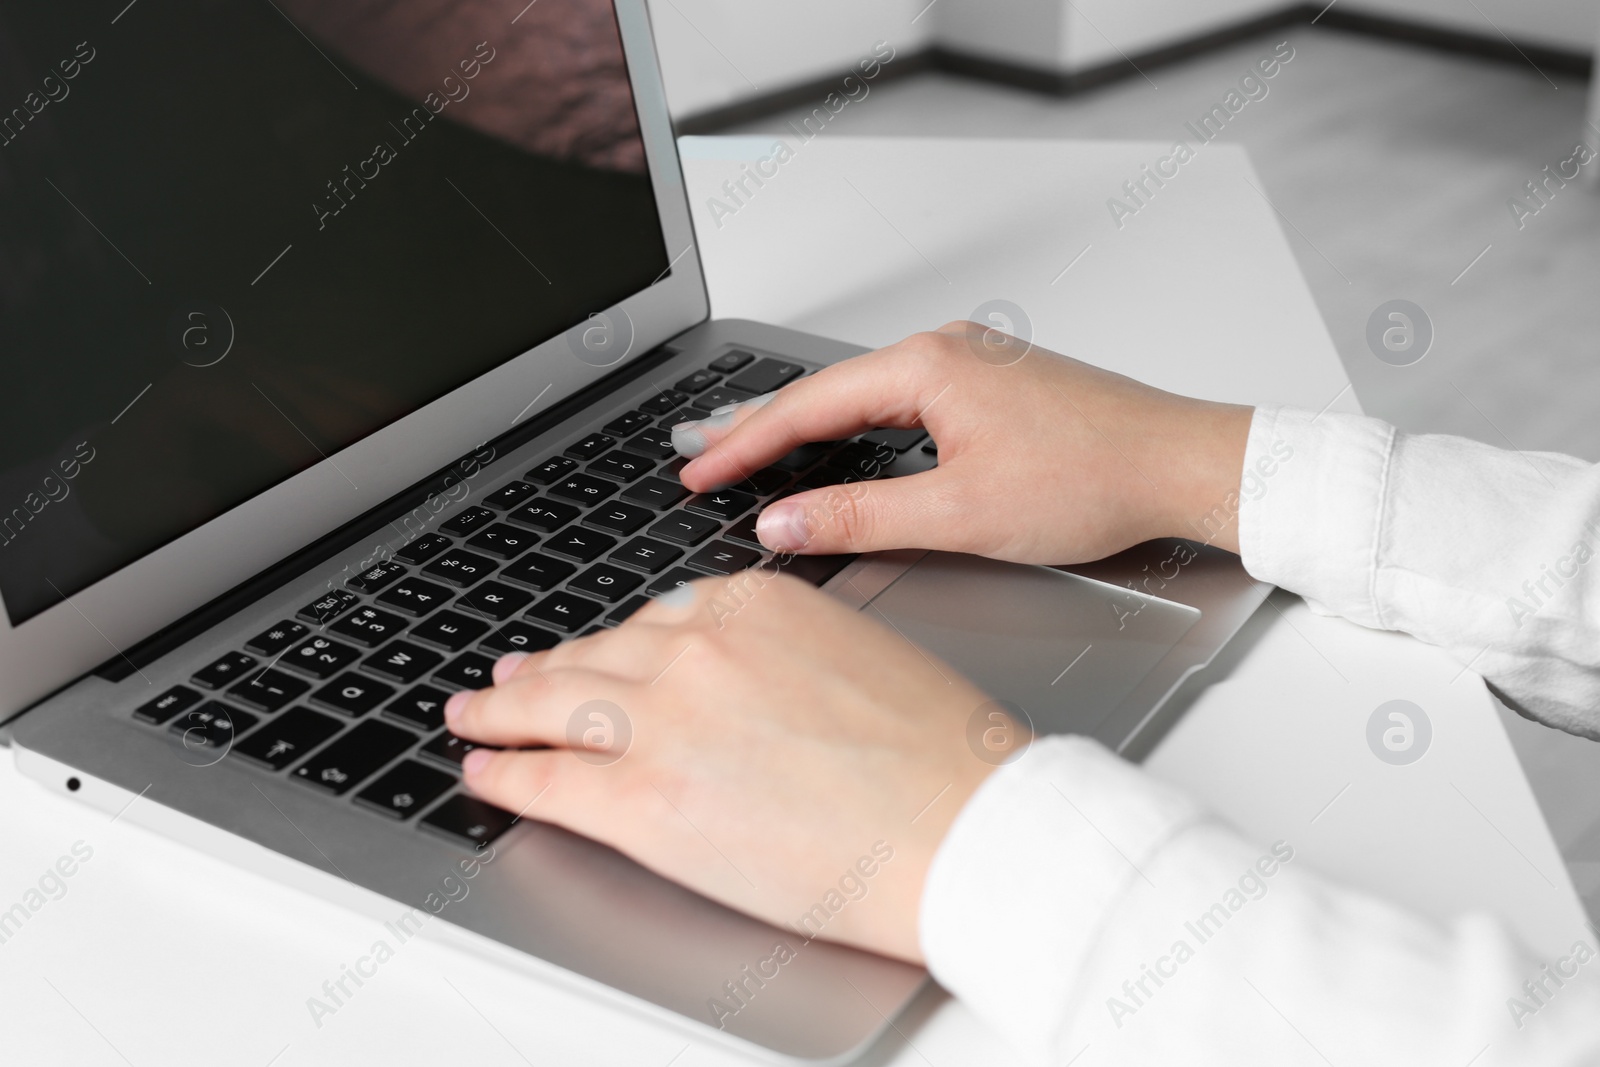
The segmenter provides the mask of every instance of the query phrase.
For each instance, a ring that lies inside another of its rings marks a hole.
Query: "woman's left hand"
[[[728,578],[705,579],[645,606],[621,627],[532,655],[501,659],[493,689],[454,695],[446,707],[451,731],[497,747],[551,746],[529,751],[473,751],[464,763],[468,786],[488,801],[602,841],[669,878],[760,919],[917,962],[919,905],[928,866],[953,819],[994,766],[968,743],[975,716],[994,735],[984,694],[899,634],[796,579],[749,570]]]

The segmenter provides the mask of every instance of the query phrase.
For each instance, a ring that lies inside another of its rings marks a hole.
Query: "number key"
[[[284,666],[319,679],[328,678],[356,660],[361,654],[355,649],[322,636],[313,636],[285,655],[280,662]]]
[[[424,616],[447,602],[451,595],[450,590],[439,585],[411,577],[400,582],[378,597],[378,602],[414,617]]]
[[[493,560],[457,548],[435,560],[424,568],[424,573],[460,588],[469,587],[495,570],[497,565]]]
[[[513,559],[538,542],[538,536],[502,523],[497,523],[486,528],[466,542],[467,546],[502,560]]]
[[[331,632],[369,648],[374,648],[404,630],[407,624],[400,616],[374,608],[364,607],[351,613],[329,628]]]

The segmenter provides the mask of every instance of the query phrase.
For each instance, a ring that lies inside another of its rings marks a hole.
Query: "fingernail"
[[[692,606],[696,599],[696,591],[688,586],[677,586],[671,590],[655,597],[657,603],[670,608],[679,608]]]
[[[444,708],[444,713],[447,721],[454,722],[458,721],[464,712],[469,696],[466,691],[455,693],[447,699]]]
[[[474,777],[484,770],[493,757],[493,751],[486,749],[475,749],[465,756],[462,763],[463,774],[469,778]]]
[[[685,422],[672,427],[671,442],[673,447],[680,455],[691,459],[699,456],[706,451],[708,444],[699,422]]]
[[[529,658],[530,653],[520,652],[514,652],[503,655],[496,661],[492,672],[495,683],[500,684],[511,678],[522,663]]]
[[[769,506],[759,516],[756,526],[757,536],[767,548],[777,552],[794,551],[804,548],[810,539],[806,525],[803,505],[794,502],[780,501]]]

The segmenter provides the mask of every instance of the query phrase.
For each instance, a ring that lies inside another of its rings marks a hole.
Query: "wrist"
[[[1198,541],[1237,553],[1239,549],[1238,523],[1241,481],[1254,409],[1246,406],[1189,400],[1177,416],[1176,431],[1170,436],[1162,463],[1163,535]]]

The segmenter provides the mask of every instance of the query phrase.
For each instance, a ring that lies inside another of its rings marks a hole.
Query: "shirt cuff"
[[[1387,423],[1363,416],[1282,408],[1259,408],[1252,419],[1241,482],[1239,516],[1240,555],[1246,569],[1254,578],[1298,592],[1319,612],[1338,615],[1371,627],[1382,627],[1375,583],[1383,533],[1382,524],[1395,432]]]
[[[937,980],[1026,1056],[1040,1064],[1057,1059],[1064,1005],[1072,1001],[1075,984],[1107,921],[1141,871],[1173,836],[1204,818],[1198,806],[1175,790],[1148,777],[1092,740],[1081,737],[1038,738],[1017,760],[991,774],[957,817],[930,868],[922,899],[920,937],[925,960]]]

